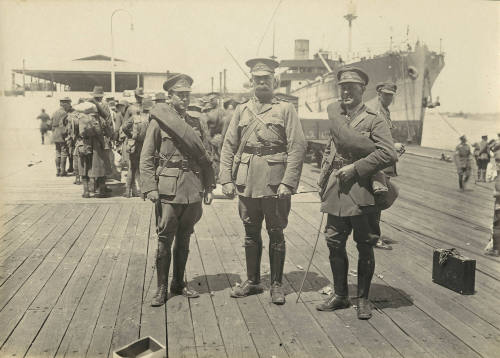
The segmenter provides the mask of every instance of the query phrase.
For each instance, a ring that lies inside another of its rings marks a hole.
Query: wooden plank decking
[[[152,204],[136,199],[80,199],[80,188],[70,184],[72,179],[52,177],[50,164],[40,165],[36,175],[15,175],[2,179],[3,191],[7,193],[0,215],[0,357],[108,357],[116,349],[142,336],[150,335],[165,344],[168,338],[170,357],[497,357],[500,349],[500,259],[481,255],[490,234],[493,204],[491,184],[471,185],[474,191],[458,192],[453,165],[429,158],[407,154],[399,165],[400,176],[395,179],[402,191],[397,203],[382,215],[382,232],[393,240],[393,251],[376,250],[376,269],[370,297],[375,307],[371,321],[358,321],[354,308],[328,313],[315,311],[315,305],[327,297],[317,292],[332,282],[326,244],[321,239],[299,303],[294,303],[313,247],[321,217],[315,193],[295,196],[286,233],[287,251],[284,282],[288,302],[282,307],[270,303],[268,290],[259,295],[236,300],[229,297],[230,287],[246,279],[242,226],[237,214],[236,200],[218,200],[204,208],[204,214],[192,237],[187,271],[188,283],[202,294],[196,301],[173,296],[165,307],[152,308],[148,304],[157,287],[154,265],[156,244]],[[432,249],[455,247],[463,254],[477,260],[476,294],[464,297],[431,282]],[[350,260],[349,286],[351,295],[355,295],[357,252],[351,240],[348,245]],[[303,189],[310,189],[316,180],[318,169],[306,164],[302,180]],[[269,267],[266,238],[261,270],[265,286],[269,286]]]

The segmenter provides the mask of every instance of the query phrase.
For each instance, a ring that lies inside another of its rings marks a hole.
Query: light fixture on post
[[[133,19],[132,15],[128,10],[120,8],[121,9],[116,9],[112,12],[110,20],[110,24],[111,46],[111,90],[112,96],[115,96],[115,79],[114,58],[114,48],[113,27],[113,18],[115,14],[121,11],[125,12],[129,15],[130,19],[130,28],[132,32],[134,29]]]

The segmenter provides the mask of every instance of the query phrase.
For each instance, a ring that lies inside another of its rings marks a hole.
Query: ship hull
[[[385,81],[391,81],[397,84],[397,92],[390,107],[392,120],[395,126],[393,133],[394,140],[399,142],[420,144],[422,139],[422,132],[426,108],[432,103],[432,87],[444,64],[444,55],[429,51],[425,45],[417,45],[414,51],[401,53],[389,53],[385,55],[350,64],[361,68],[367,73],[370,79],[364,95],[364,100],[368,106],[375,110],[378,106],[378,99],[376,89],[376,84]],[[299,114],[306,112],[325,112],[327,105],[339,99],[339,92],[335,75],[338,68],[333,73],[292,92],[293,95],[299,97]]]

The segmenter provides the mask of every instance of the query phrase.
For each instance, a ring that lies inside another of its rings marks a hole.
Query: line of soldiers
[[[263,246],[261,232],[264,219],[269,239],[269,256],[271,271],[271,299],[274,304],[285,304],[285,295],[282,284],[286,249],[285,232],[291,207],[291,197],[297,190],[305,156],[306,144],[297,113],[293,105],[274,97],[274,90],[278,85],[274,73],[279,64],[272,59],[259,58],[246,61],[251,73],[252,98],[237,105],[221,136],[219,180],[224,194],[229,197],[238,196],[238,210],[245,232],[244,242],[246,262],[247,280],[232,289],[231,296],[237,299],[262,292],[260,267]],[[347,289],[348,263],[346,249],[347,238],[353,231],[358,250],[358,319],[368,319],[372,316],[368,296],[375,265],[373,249],[380,237],[380,212],[395,200],[394,187],[381,171],[396,164],[397,156],[387,119],[364,105],[362,98],[369,77],[359,68],[345,67],[338,72],[342,101],[328,106],[332,138],[323,162],[320,178],[321,211],[327,215],[326,236],[334,282],[334,294],[316,308],[321,311],[332,311],[350,306]],[[201,110],[198,118],[189,113],[192,78],[184,74],[179,74],[163,83],[169,103],[157,104],[151,109],[150,118],[140,156],[141,189],[145,197],[155,203],[156,225],[158,236],[158,247],[156,261],[158,288],[151,304],[159,307],[167,301],[169,264],[173,261],[173,278],[169,292],[191,298],[198,297],[198,293],[187,286],[184,275],[189,249],[190,237],[202,214],[202,201],[210,205],[215,181],[214,160],[203,139]],[[208,118],[207,127],[210,139],[215,138],[219,122]],[[220,145],[217,140],[211,145]]]

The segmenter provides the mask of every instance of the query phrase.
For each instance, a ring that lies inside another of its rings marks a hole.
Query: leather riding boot
[[[61,159],[60,157],[56,157],[55,161],[56,167],[57,173],[56,171],[56,176],[61,176],[61,171],[60,167]]]
[[[348,267],[348,259],[345,247],[335,248],[329,247],[330,252],[329,259],[334,281],[334,293],[324,302],[316,307],[317,310],[322,311],[332,311],[349,307],[350,304],[348,296],[348,283],[347,279]]]
[[[82,184],[81,183],[81,180],[79,175],[75,175],[75,179],[73,184],[78,185]]]
[[[60,176],[65,176],[67,175],[66,170],[66,163],[67,157],[63,156],[61,156],[60,167]]]
[[[199,293],[196,291],[187,287],[187,285],[184,280],[184,274],[189,252],[189,236],[183,238],[183,244],[179,245],[177,242],[174,246],[173,253],[173,277],[172,282],[170,288],[170,292],[175,295],[182,295],[188,298],[195,298],[199,297]],[[176,240],[182,239],[181,237],[177,237]]]
[[[260,227],[255,227],[247,225],[249,226],[245,226],[246,235],[245,242],[245,251],[247,274],[247,280],[242,285],[233,287],[230,296],[236,298],[246,297],[250,295],[262,293],[263,289],[260,283],[260,267],[262,252],[262,240],[260,234]]]
[[[486,182],[486,171],[487,170],[483,169],[481,171],[481,176],[482,180],[480,181],[485,182]]]
[[[157,278],[157,289],[156,293],[151,302],[151,306],[156,307],[161,306],[166,303],[167,298],[168,276],[171,257],[170,247],[160,241],[157,252],[156,262]],[[162,246],[165,245],[165,247]]]
[[[98,187],[98,193],[96,193],[94,197],[99,198],[105,198],[109,197],[108,193],[107,193],[105,184],[105,180],[102,176],[101,178],[96,179]]]
[[[262,251],[262,241],[254,242],[248,242],[248,240],[245,244],[245,251],[247,271],[247,279],[244,283],[239,286],[235,286],[232,290],[230,295],[234,298],[239,298],[262,293],[263,289],[260,283],[260,262]]]
[[[285,296],[282,284],[282,280],[286,248],[284,237],[282,230],[277,231],[269,231],[270,243],[269,253],[271,273],[271,288],[270,292],[273,304],[285,304]]]
[[[88,189],[90,194],[91,193],[95,193],[96,189],[96,178],[91,177],[89,180]]]
[[[83,178],[85,179],[82,179],[83,188],[83,192],[82,197],[84,198],[88,198],[90,197],[89,190],[89,179],[87,178]]]
[[[73,173],[74,172],[73,161],[73,157],[72,155],[68,157],[69,161],[69,167],[67,172],[69,173]]]
[[[375,263],[373,248],[371,245],[365,244],[357,244],[359,254],[358,263],[358,282],[357,295],[359,299],[358,302],[358,319],[367,319],[371,318],[371,305],[368,299],[371,282],[374,273]]]

